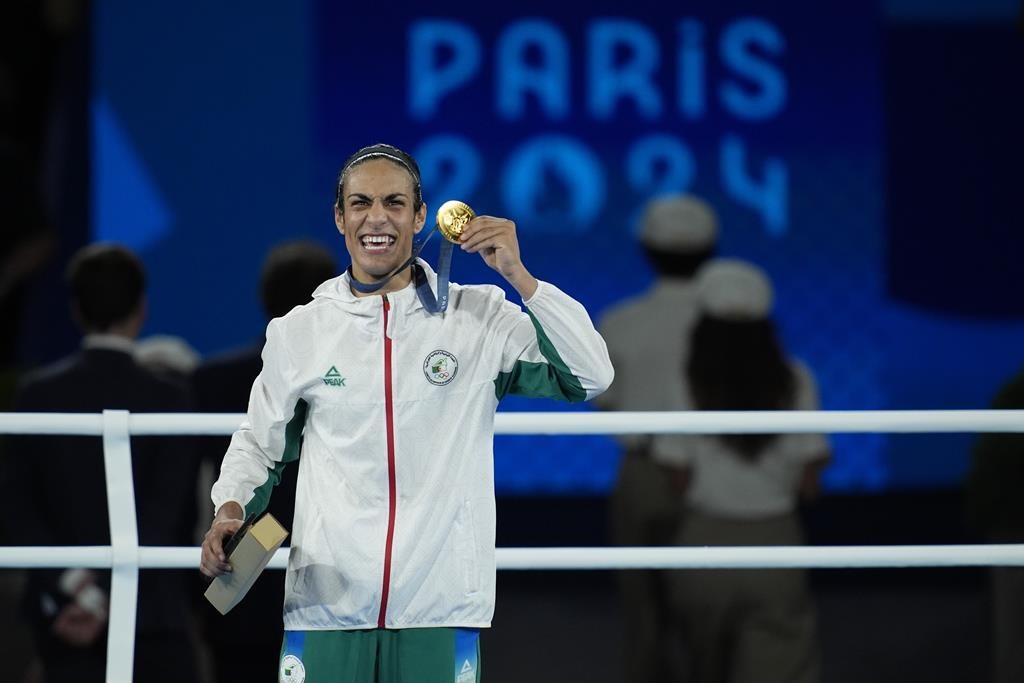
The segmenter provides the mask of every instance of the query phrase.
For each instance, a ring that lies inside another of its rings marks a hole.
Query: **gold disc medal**
[[[444,203],[439,207],[436,218],[438,229],[447,240],[453,243],[458,243],[466,224],[476,216],[472,208],[463,202],[456,200],[451,200]]]

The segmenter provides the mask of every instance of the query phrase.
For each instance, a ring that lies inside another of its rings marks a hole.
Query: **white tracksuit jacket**
[[[500,397],[512,393],[579,401],[591,398],[609,386],[613,373],[606,348],[582,305],[544,281],[523,309],[507,301],[499,287],[452,285],[447,313],[430,315],[422,306],[412,286],[385,296],[354,297],[347,274],[321,284],[312,301],[269,323],[262,370],[253,385],[246,420],[233,437],[211,496],[216,507],[234,500],[251,512],[263,510],[285,464],[298,459],[296,506],[286,582],[285,630],[490,626],[495,592],[495,502],[493,482],[493,420]],[[420,260],[433,288],[437,276]]]

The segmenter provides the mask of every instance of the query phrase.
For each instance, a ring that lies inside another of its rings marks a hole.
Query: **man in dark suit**
[[[284,582],[281,573],[273,572],[259,579],[242,602],[224,617],[206,603],[201,608],[216,680],[225,683],[236,680],[257,683],[275,681],[283,635],[282,608],[284,600]],[[337,261],[327,249],[313,242],[294,241],[281,244],[270,251],[264,263],[261,276],[261,299],[268,320],[282,316],[295,307],[309,302],[316,287],[337,275]],[[193,387],[200,412],[245,413],[253,382],[262,369],[261,353],[266,338],[261,337],[257,342],[242,349],[211,358],[200,366],[193,375]],[[268,511],[288,529],[292,526],[297,468],[286,468],[270,500]],[[221,461],[230,441],[229,436],[204,439],[203,453],[204,468],[219,471]],[[215,476],[202,487],[208,491]]]
[[[74,317],[85,335],[80,352],[27,376],[16,394],[15,409],[24,412],[98,413],[104,409],[123,409],[135,412],[180,412],[194,409],[186,391],[136,364],[131,349],[145,318],[145,274],[139,259],[125,248],[107,243],[87,246],[74,256],[67,271]],[[8,539],[15,545],[73,546],[110,544],[102,441],[92,436],[23,436],[10,439],[3,464],[2,490]],[[30,571],[24,602],[48,682],[72,681],[79,683],[104,680],[110,570],[56,569]],[[133,474],[140,545],[191,545],[196,506],[194,485],[199,455],[183,437],[132,437],[131,442]],[[134,680],[150,682],[196,680],[197,671],[188,595],[188,572],[153,568],[140,572]]]

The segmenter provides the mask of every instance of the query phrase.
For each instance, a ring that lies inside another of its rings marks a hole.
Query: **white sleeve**
[[[787,442],[785,451],[789,457],[797,461],[808,462],[829,457],[830,451],[829,444],[824,434],[789,434],[787,438]],[[795,380],[795,409],[803,411],[812,410],[818,410],[820,406],[816,381],[810,370],[803,364],[795,360],[791,365]]]
[[[211,495],[215,510],[228,501],[238,502],[249,512],[260,512],[266,507],[272,488],[278,481],[285,464],[298,458],[306,412],[306,402],[299,397],[301,389],[286,340],[282,336],[282,322],[276,318],[270,322],[262,355],[263,367],[252,387],[246,419],[233,435],[222,464],[219,476],[212,488]]]
[[[511,327],[503,346],[499,375],[495,380],[499,397],[512,393],[530,396],[555,398],[572,402],[590,399],[604,391],[611,383],[614,373],[605,342],[595,328],[585,308],[578,302],[550,283],[540,282],[536,291],[525,303],[527,310],[525,315],[515,307],[514,318],[510,319]]]

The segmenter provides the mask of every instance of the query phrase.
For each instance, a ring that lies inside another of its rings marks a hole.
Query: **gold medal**
[[[441,205],[437,212],[436,220],[438,228],[444,237],[452,243],[458,243],[466,224],[476,216],[475,212],[465,203],[457,200],[450,200]]]

